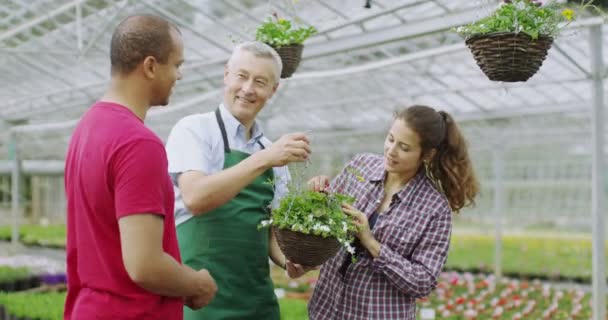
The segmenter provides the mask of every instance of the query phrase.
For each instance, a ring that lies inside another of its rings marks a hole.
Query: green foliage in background
[[[65,296],[65,292],[31,293],[4,293],[0,292],[0,305],[10,314],[17,317],[41,320],[58,320],[63,319],[63,315]],[[281,319],[286,320],[307,320],[306,301],[293,299],[280,299],[279,303],[281,311]]]
[[[40,293],[4,293],[0,292],[0,305],[4,307],[8,314],[22,318],[36,319],[41,320],[58,320],[63,319],[63,314],[65,297],[65,293],[60,292]]]
[[[312,26],[294,27],[292,21],[280,18],[269,18],[259,26],[256,31],[256,40],[262,42],[266,43],[274,47],[280,47],[292,44],[301,44],[310,36],[318,31]]]
[[[35,225],[23,225],[19,227],[19,238],[21,242],[27,245],[35,245],[51,247],[59,247],[64,248],[66,243],[66,225],[51,225],[47,226]],[[0,240],[10,240],[12,231],[10,226],[0,226]]]
[[[30,276],[30,270],[24,267],[16,267],[0,266],[0,283],[5,283],[10,282],[15,280],[24,279]]]
[[[303,300],[295,299],[280,299],[279,301],[281,316],[281,320],[308,320],[307,306],[307,302]]]
[[[590,281],[592,268],[592,254],[591,237],[587,235],[558,234],[524,233],[523,234],[505,235],[502,240],[502,272],[509,275],[530,277],[572,279],[586,282]],[[466,234],[454,233],[452,237],[446,268],[450,269],[492,272],[494,263],[495,245],[494,235]],[[608,248],[605,253],[608,255]]]
[[[592,251],[590,234],[572,234],[565,232],[548,233],[535,230],[516,234],[507,234],[503,236],[502,251],[502,269],[504,273],[531,277],[554,278],[570,278],[581,281],[589,281],[591,277],[591,261]],[[329,201],[327,194],[306,191],[297,196],[293,194],[293,203],[290,211],[290,197],[285,198],[278,209],[272,213],[273,224],[280,228],[289,228],[295,231],[305,231],[324,236],[333,236],[331,232],[324,232],[319,229],[320,224],[329,225],[332,220],[334,233],[347,236],[342,226],[342,221],[348,224],[350,220],[339,208],[338,202],[351,199],[343,198]],[[481,234],[475,231],[463,233],[455,231],[452,237],[446,269],[492,272],[493,268],[495,247],[494,236],[490,234]],[[28,244],[49,244],[65,246],[66,225],[36,226],[26,225],[20,227],[20,238]],[[11,235],[9,226],[0,226],[0,239],[9,240]],[[334,207],[328,212],[320,210],[329,204]],[[349,224],[348,230],[355,231],[354,225]],[[310,215],[315,222],[310,222]]]

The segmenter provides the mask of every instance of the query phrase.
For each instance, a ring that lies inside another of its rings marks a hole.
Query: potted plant
[[[295,72],[300,62],[303,49],[303,42],[317,31],[313,26],[294,27],[292,21],[281,18],[275,13],[270,17],[256,29],[256,40],[268,44],[276,50],[281,58],[283,63],[283,69],[281,74],[281,78],[288,78]]]
[[[455,28],[454,30],[466,39],[467,44],[479,66],[490,80],[510,82],[525,81],[535,74],[541,66],[554,39],[562,28],[575,18],[575,13],[573,9],[564,7],[553,0],[543,4],[536,0],[504,0],[494,12],[494,13],[471,24]],[[588,6],[590,0],[582,6]]]
[[[279,206],[271,211],[270,219],[261,221],[259,227],[272,227],[272,231],[275,235],[280,248],[285,255],[291,262],[309,266],[319,266],[335,255],[341,246],[354,255],[354,249],[352,245],[357,228],[352,221],[351,217],[344,213],[341,207],[342,203],[354,203],[356,199],[350,196],[338,193],[316,192],[300,187],[301,183],[289,183],[287,194],[281,199]],[[346,168],[350,176],[347,183],[356,183],[361,182],[363,178],[357,174],[354,168]],[[293,179],[297,181],[302,179]]]

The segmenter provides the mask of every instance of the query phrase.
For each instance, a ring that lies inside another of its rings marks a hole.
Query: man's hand
[[[195,310],[199,309],[209,304],[215,295],[217,291],[217,286],[214,280],[206,269],[202,269],[197,272],[199,279],[200,283],[198,286],[199,290],[198,294],[190,297],[185,297],[185,303],[190,309]]]
[[[299,264],[295,264],[289,261],[286,261],[286,265],[285,263],[287,274],[288,276],[293,279],[301,277],[303,275],[309,271],[319,269],[319,266],[314,267],[304,266]]]
[[[307,160],[311,152],[310,143],[308,137],[303,133],[291,133],[283,136],[268,148],[263,150],[260,152],[271,167],[278,167],[286,165],[292,162],[301,162]]]
[[[329,177],[324,175],[320,175],[314,177],[309,180],[307,184],[310,190],[318,192],[325,192],[329,186]]]

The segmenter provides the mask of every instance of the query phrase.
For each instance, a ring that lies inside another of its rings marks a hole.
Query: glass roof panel
[[[315,25],[321,33],[306,42],[303,60],[297,73],[290,79],[284,80],[277,94],[261,115],[271,137],[293,130],[312,130],[321,136],[335,134],[370,134],[384,130],[396,105],[426,104],[455,113],[471,134],[484,139],[497,131],[509,132],[515,140],[524,135],[566,138],[561,132],[588,132],[588,112],[591,101],[589,28],[572,28],[556,41],[539,72],[526,83],[500,83],[487,80],[458,36],[448,30],[451,26],[471,21],[488,13],[497,5],[498,0],[436,0],[432,1],[398,0],[373,1],[370,9],[363,8],[364,1],[338,0],[301,0],[294,3],[288,0],[165,1],[157,0],[130,1],[90,0],[75,1],[1,0],[0,5],[0,116],[6,129],[14,120],[31,124],[19,131],[22,152],[29,157],[62,159],[62,147],[67,140],[73,123],[103,92],[109,77],[108,48],[113,27],[123,18],[134,13],[153,13],[174,21],[182,30],[185,46],[186,62],[183,68],[184,79],[176,85],[171,104],[167,109],[152,112],[148,122],[164,139],[175,121],[187,114],[212,110],[220,100],[223,68],[234,42],[252,39],[256,25],[275,11],[282,17],[298,16],[304,24]],[[603,26],[604,61],[608,60],[608,30]],[[6,133],[0,136],[0,157],[5,156]],[[548,124],[538,125],[553,116]]]

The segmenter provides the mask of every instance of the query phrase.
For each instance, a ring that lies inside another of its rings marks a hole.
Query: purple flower
[[[66,274],[64,273],[57,273],[55,274],[49,273],[45,274],[43,274],[40,278],[42,282],[48,285],[54,285],[59,284],[66,283],[67,279],[66,278]]]

